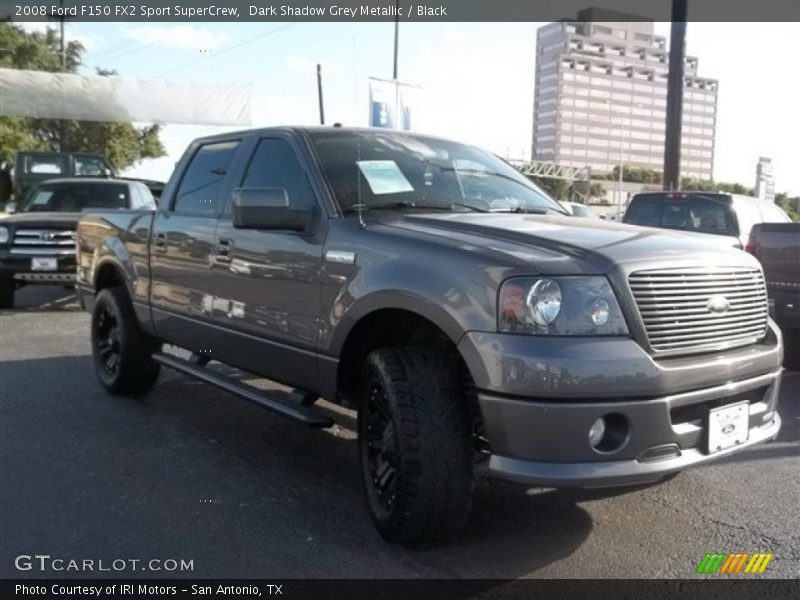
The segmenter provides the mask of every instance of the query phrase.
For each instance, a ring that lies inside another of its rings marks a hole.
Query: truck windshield
[[[732,236],[738,235],[731,206],[719,196],[700,194],[666,193],[668,194],[650,194],[634,197],[624,218],[624,222],[637,225],[673,229],[694,232]]]
[[[22,210],[26,212],[79,212],[86,209],[95,208],[126,208],[130,205],[128,186],[124,184],[102,183],[82,183],[46,183],[39,186],[30,194]]]
[[[374,131],[358,132],[333,130],[311,134],[326,177],[343,212],[361,209],[397,208],[447,210],[451,211],[567,213],[543,191],[508,164],[491,154],[470,146],[426,137],[390,132]]]

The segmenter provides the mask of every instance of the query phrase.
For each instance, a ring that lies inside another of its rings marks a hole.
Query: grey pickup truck
[[[115,394],[141,393],[155,384],[162,365],[225,390],[297,422],[316,427],[331,426],[330,412],[315,403],[319,398],[357,410],[360,463],[371,517],[386,541],[427,544],[459,531],[467,518],[477,472],[531,486],[614,486],[655,482],[680,471],[775,438],[781,425],[776,406],[781,375],[781,334],[769,318],[764,276],[757,260],[741,250],[721,248],[697,235],[575,218],[504,161],[475,147],[419,135],[332,127],[252,130],[196,140],[180,160],[155,212],[117,210],[89,212],[78,224],[77,286],[83,307],[92,312],[91,337],[96,372],[103,387]],[[289,386],[292,393],[264,392],[205,365],[210,359]],[[189,359],[164,351],[165,343],[192,351]]]

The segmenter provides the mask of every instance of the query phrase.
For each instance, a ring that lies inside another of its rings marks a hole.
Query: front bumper
[[[74,254],[50,256],[38,254],[34,255],[22,254],[13,254],[4,250],[0,250],[0,275],[11,276],[14,280],[26,283],[70,283],[75,281],[76,263]],[[57,269],[53,271],[32,271],[32,258],[49,258],[57,259]]]
[[[620,338],[538,338],[499,334],[468,333],[459,345],[479,390],[478,397],[492,452],[488,472],[496,477],[530,485],[599,487],[646,483],[777,437],[781,422],[776,412],[781,376],[781,353],[780,334],[772,322],[767,337],[759,344],[709,355],[655,360],[632,340]],[[710,409],[743,401],[749,401],[748,441],[735,447],[712,453],[708,452],[708,416]],[[607,415],[621,415],[627,424],[625,442],[611,452],[598,452],[589,443],[588,432],[594,420]]]

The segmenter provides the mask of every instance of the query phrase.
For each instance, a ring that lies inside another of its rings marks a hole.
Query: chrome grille
[[[697,352],[744,345],[756,342],[765,335],[768,315],[767,295],[763,274],[757,269],[742,267],[725,268],[694,268],[642,271],[629,275],[629,284],[646,330],[653,351],[672,354]],[[720,305],[726,305],[719,298],[727,300],[728,310],[720,310]],[[712,311],[712,303],[719,312]]]
[[[45,256],[70,255],[75,253],[75,232],[70,230],[44,229],[16,229],[14,233],[13,245],[10,251],[13,254]]]

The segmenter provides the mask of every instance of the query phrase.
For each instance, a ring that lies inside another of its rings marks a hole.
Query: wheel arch
[[[352,323],[342,340],[338,352],[339,359],[336,374],[337,396],[340,402],[348,406],[357,407],[356,390],[363,362],[370,352],[377,349],[394,346],[434,346],[447,353],[451,354],[464,378],[466,388],[473,388],[472,378],[466,362],[458,349],[458,342],[461,336],[455,337],[431,318],[412,309],[394,306],[375,308],[365,313]]]

